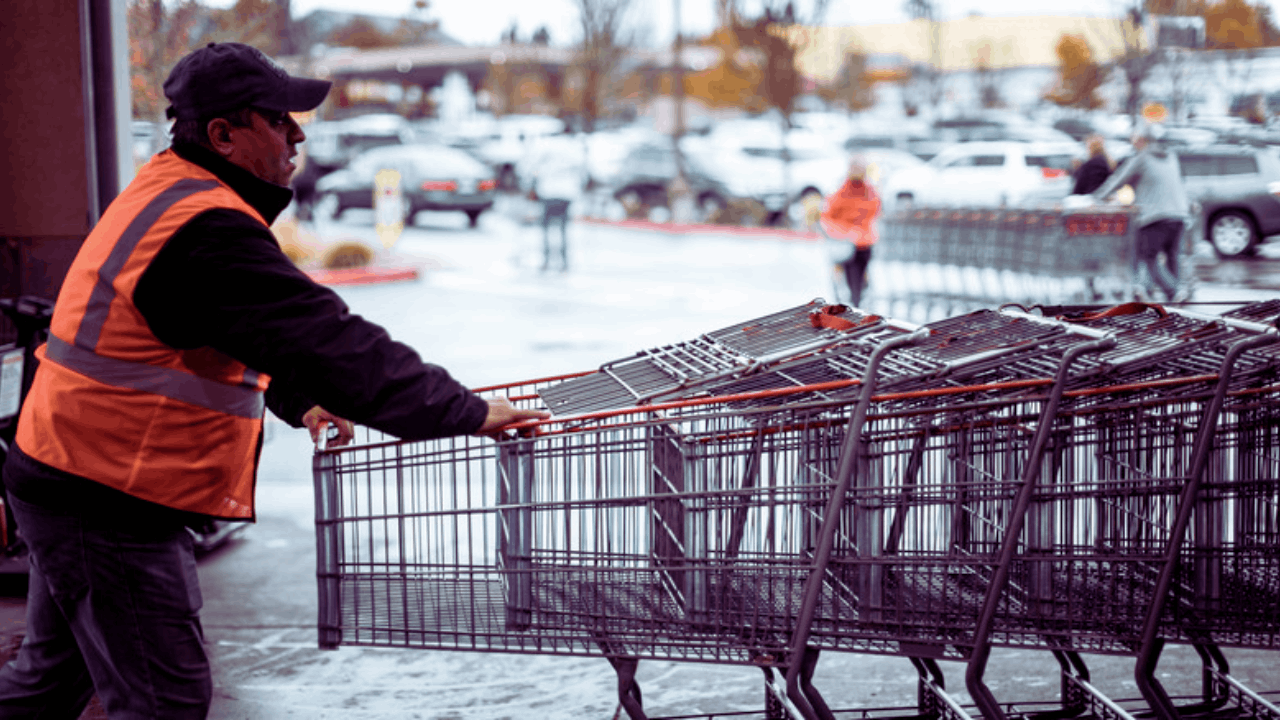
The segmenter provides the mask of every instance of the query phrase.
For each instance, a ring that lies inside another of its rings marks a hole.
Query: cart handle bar
[[[845,379],[791,387],[690,399],[592,412],[560,418],[528,420],[503,426],[500,431],[514,431],[529,430],[557,423],[581,422],[667,410],[780,397],[796,394],[842,389],[861,384],[860,379]],[[906,400],[1000,390],[1017,390],[1048,386],[1054,383],[1053,378],[1034,378],[1021,380],[910,391],[878,393],[872,399],[879,402]],[[1200,374],[1188,376],[1076,389],[1063,392],[1065,397],[1084,397],[1115,392],[1123,392],[1144,389],[1158,389],[1202,382],[1212,382],[1218,378],[1218,374]]]

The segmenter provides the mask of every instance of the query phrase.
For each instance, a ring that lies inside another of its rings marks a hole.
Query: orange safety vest
[[[847,180],[844,185],[828,199],[827,206],[820,219],[823,229],[830,238],[847,240],[854,243],[857,248],[864,249],[872,247],[878,239],[874,222],[879,213],[881,204],[879,197],[870,185],[864,183],[854,184]]]
[[[259,213],[213,174],[168,150],[153,158],[113,203],[84,242],[67,275],[55,305],[48,342],[36,350],[40,363],[20,416],[16,442],[25,454],[47,465],[168,507],[223,518],[254,518],[254,483],[268,377],[209,347],[181,351],[157,340],[132,301],[136,284],[157,253],[176,232],[199,213],[218,208],[238,210],[267,225]]]

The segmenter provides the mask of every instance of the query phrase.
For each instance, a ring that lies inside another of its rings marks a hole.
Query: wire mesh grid
[[[1277,648],[1280,531],[1275,376],[1280,364],[1274,347],[1248,353],[1220,411],[1210,404],[1228,344],[1250,333],[1218,320],[1143,312],[1067,323],[1008,313],[982,313],[938,324],[919,346],[893,353],[863,425],[849,427],[849,406],[882,332],[746,378],[690,391],[697,399],[556,418],[528,435],[493,441],[467,437],[421,443],[380,442],[373,435],[357,448],[316,454],[322,643],[668,658],[744,664],[785,656],[792,648],[806,588],[818,583],[809,645],[849,651],[965,658],[975,643],[1130,654],[1154,599],[1155,579],[1173,557],[1179,559],[1170,601],[1162,605],[1160,635],[1172,641]],[[1172,535],[1199,444],[1211,449],[1187,540]],[[832,492],[845,479],[848,489],[835,520],[831,560],[816,568],[814,554]],[[534,407],[558,380],[495,389]],[[1080,356],[1054,380],[1067,352],[1106,335],[1115,346]],[[858,432],[852,476],[837,477],[847,434]],[[809,380],[845,381],[845,396],[814,392]],[[978,635],[978,621],[993,598],[990,633]],[[802,376],[806,362],[825,369]]]
[[[847,306],[827,304],[818,298],[807,304],[711,332],[689,341],[643,351],[629,358],[607,363],[593,374],[541,389],[541,393],[547,408],[558,415],[575,414],[630,406],[688,395],[706,383],[747,374],[785,358],[817,351],[844,343],[862,333],[876,329],[882,319]]]

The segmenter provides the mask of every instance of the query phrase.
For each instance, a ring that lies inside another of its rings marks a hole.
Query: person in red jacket
[[[846,241],[852,245],[850,255],[842,264],[852,304],[856,306],[860,303],[873,246],[877,240],[876,223],[881,207],[880,198],[868,181],[867,174],[868,168],[864,157],[855,156],[851,162],[846,180],[842,186],[828,198],[820,222],[824,232],[833,240]]]
[[[163,86],[174,121],[172,146],[142,167],[87,237],[63,282],[37,368],[2,475],[30,563],[25,639],[15,659],[0,669],[0,718],[76,718],[95,693],[111,719],[203,720],[208,714],[213,685],[199,617],[201,599],[189,527],[215,518],[251,520],[264,408],[318,438],[328,424],[338,428],[337,445],[351,440],[352,420],[408,440],[492,432],[514,421],[547,415],[479,397],[378,326],[351,313],[336,293],[311,281],[287,259],[268,226],[292,199],[293,159],[306,136],[289,113],[317,108],[330,89],[327,81],[294,77],[250,45],[215,42],[180,59]]]

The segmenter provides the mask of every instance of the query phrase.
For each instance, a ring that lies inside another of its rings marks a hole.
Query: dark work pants
[[[20,533],[31,550],[26,635],[16,658],[0,669],[0,720],[23,719],[75,720],[95,691],[111,720],[176,719],[205,719],[211,699],[212,682],[198,615],[201,603],[192,541],[181,514],[39,464],[13,448],[4,469],[4,478]]]
[[[858,306],[860,302],[865,283],[867,266],[868,267],[872,251],[871,247],[856,249],[850,258],[843,263],[847,286],[850,292],[850,301],[852,305]]]
[[[1179,246],[1183,233],[1183,222],[1179,220],[1161,220],[1143,226],[1137,230],[1137,260],[1146,267],[1150,278],[1164,293],[1168,301],[1174,298],[1179,280]],[[1159,255],[1164,254],[1164,265],[1159,264]]]
[[[542,270],[550,269],[552,251],[550,237],[552,224],[558,224],[560,233],[560,246],[559,255],[561,269],[568,270],[567,248],[568,244],[567,235],[568,209],[570,204],[570,200],[552,199],[543,200],[543,257]]]

